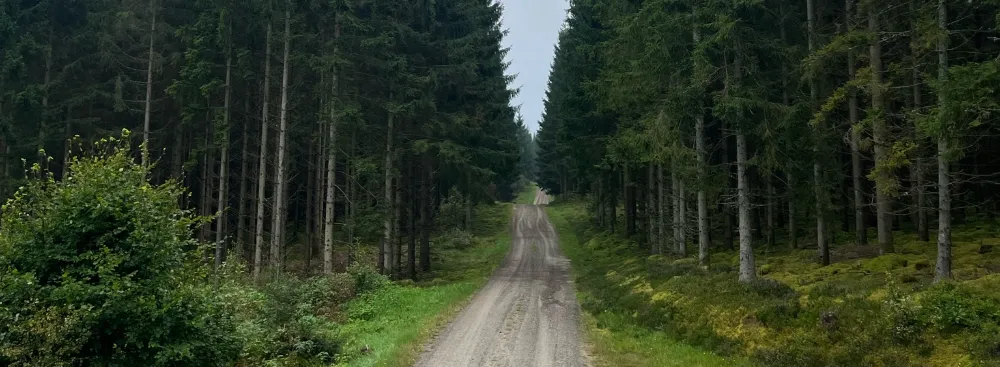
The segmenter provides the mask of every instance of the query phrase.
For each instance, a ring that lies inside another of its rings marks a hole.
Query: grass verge
[[[345,343],[340,365],[361,367],[372,366],[411,366],[419,356],[424,345],[459,312],[471,297],[485,282],[506,255],[511,239],[508,226],[512,212],[511,204],[498,204],[491,206],[477,207],[477,223],[473,239],[466,247],[444,239],[435,242],[432,254],[436,269],[423,281],[415,283],[405,281],[379,288],[348,303],[344,309],[348,319],[338,330]]]
[[[751,366],[746,360],[726,358],[702,349],[678,342],[665,334],[641,325],[634,320],[635,315],[623,309],[605,308],[599,309],[583,307],[581,326],[588,344],[591,359],[595,366],[602,367],[628,366],[643,367],[699,366],[704,367],[727,366]],[[578,216],[586,207],[573,203],[560,203],[546,207],[548,214],[558,232],[561,249],[572,260],[574,277],[576,281],[578,299],[582,305],[593,304],[594,289],[605,285],[588,281],[589,277],[582,275],[598,273],[610,270],[604,267],[595,267],[594,255],[583,248],[580,243]]]

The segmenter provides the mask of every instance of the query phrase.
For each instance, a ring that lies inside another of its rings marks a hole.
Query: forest
[[[350,351],[351,329],[331,334],[328,321],[349,325],[395,303],[356,300],[357,306],[346,305],[389,280],[429,281],[447,275],[462,254],[447,252],[491,241],[506,213],[498,203],[511,201],[525,185],[521,172],[528,172],[532,139],[511,99],[518,93],[507,70],[501,23],[502,6],[493,0],[455,0],[455,1],[323,0],[9,0],[0,2],[0,198],[6,202],[0,222],[0,366],[328,365],[391,352],[363,343]],[[407,303],[400,298],[421,288],[392,288],[363,296]],[[439,289],[467,294],[476,288],[467,285]],[[428,311],[447,306],[425,298]]]
[[[643,0],[629,1],[572,0],[569,18],[561,31],[538,135],[538,184],[564,199],[577,198],[578,206],[550,207],[557,226],[572,226],[581,248],[567,250],[591,290],[581,306],[598,314],[609,308],[636,315],[641,325],[726,354],[744,356],[767,365],[809,366],[860,365],[996,365],[998,313],[996,259],[991,253],[997,241],[998,187],[997,117],[1000,56],[997,3],[992,1],[866,0],[816,1]]]

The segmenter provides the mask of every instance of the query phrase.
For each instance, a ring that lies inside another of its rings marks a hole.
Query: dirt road
[[[569,273],[569,261],[561,254],[554,229],[541,205],[547,204],[550,198],[540,191],[536,194],[535,205],[518,205],[515,209],[513,228],[514,237],[511,249],[504,263],[452,323],[422,355],[416,367],[461,367],[472,366],[547,367],[584,366],[578,329],[579,311]]]

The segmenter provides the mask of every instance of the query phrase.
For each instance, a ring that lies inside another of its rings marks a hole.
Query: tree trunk
[[[395,278],[402,278],[403,273],[402,262],[402,258],[403,254],[401,229],[402,225],[402,211],[403,203],[401,195],[402,191],[402,179],[401,174],[394,178],[394,186],[393,237],[395,241],[394,258]],[[397,157],[397,167],[402,167],[402,160]]]
[[[707,167],[706,157],[705,126],[704,117],[699,103],[698,111],[695,118],[697,167],[698,172],[697,204],[698,216],[697,223],[698,227],[699,255],[699,263],[703,266],[707,266],[709,262],[709,237],[708,214],[707,192],[705,190],[705,183]],[[696,32],[695,40],[697,43],[700,38]]]
[[[792,249],[797,249],[797,232],[795,216],[796,216],[795,193],[794,168],[792,160],[788,160],[785,170],[787,190],[787,208],[788,218],[787,222],[789,241]],[[790,73],[786,62],[782,60],[781,65],[782,101],[785,106],[791,106],[791,100],[788,89],[788,76]],[[781,21],[779,26],[782,45],[787,45],[787,29],[784,21]],[[787,8],[783,2],[781,9],[783,16],[787,13]]]
[[[813,164],[814,192],[816,216],[816,238],[819,262],[823,265],[829,265],[829,250],[826,236],[827,232],[826,227],[827,204],[828,200],[826,196],[825,181],[823,177],[823,168],[820,161],[822,152],[820,148],[823,144],[823,126],[817,125],[814,129],[814,151]],[[815,52],[816,48],[815,38],[816,34],[814,0],[806,0],[807,9],[808,41],[808,48],[810,52]],[[812,110],[818,110],[818,86],[814,76],[809,78],[810,98],[810,105]]]
[[[602,172],[598,178],[596,187],[597,195],[596,209],[597,213],[597,223],[599,228],[604,229],[606,216],[605,209],[605,201],[604,180],[604,176]]]
[[[324,274],[331,274],[333,270],[334,226],[336,213],[335,208],[337,187],[336,182],[336,161],[338,148],[337,137],[339,120],[337,106],[337,102],[339,94],[339,77],[338,72],[334,66],[331,83],[330,110],[330,126],[327,130],[326,164],[326,197],[324,219]],[[334,42],[339,41],[340,31],[339,16],[338,14],[335,27]],[[334,58],[338,53],[338,47],[334,46]]]
[[[389,275],[394,273],[392,266],[392,250],[394,242],[392,236],[393,223],[392,219],[394,211],[394,192],[392,187],[393,181],[393,162],[394,152],[393,148],[394,136],[394,115],[390,112],[388,118],[388,123],[386,137],[386,142],[384,156],[384,214],[382,250],[383,256],[382,262],[383,266],[383,273]]]
[[[742,282],[748,282],[756,279],[755,260],[752,245],[752,241],[749,194],[748,189],[747,167],[748,167],[746,136],[741,129],[737,129],[737,185],[738,193],[740,260],[739,280]]]
[[[681,257],[686,257],[687,255],[686,249],[687,239],[687,204],[685,183],[682,177],[678,180],[679,188],[678,187],[679,194],[679,245],[678,252]]]
[[[937,154],[938,172],[938,194],[939,198],[938,219],[938,251],[935,270],[935,282],[952,279],[951,267],[952,263],[951,249],[952,245],[951,232],[952,227],[951,206],[951,198],[948,154],[950,149],[947,132],[947,116],[945,110],[947,100],[943,93],[938,93],[940,134],[938,138],[938,150]],[[948,54],[949,36],[947,26],[947,11],[945,0],[938,0],[938,22],[939,32],[937,45],[938,61],[938,73],[939,83],[944,84],[948,79]]]
[[[270,79],[271,61],[272,25],[269,21],[267,27],[263,92],[261,135],[257,187],[255,237],[253,281],[259,283],[263,262],[265,207],[265,201],[267,178],[267,169],[269,117]]]
[[[867,234],[866,215],[864,207],[865,199],[862,185],[864,176],[860,152],[861,134],[859,123],[859,109],[857,92],[853,87],[850,92],[848,101],[849,111],[850,132],[851,136],[850,146],[852,165],[852,184],[853,188],[855,229],[856,245],[863,246],[867,245]],[[856,76],[856,57],[853,47],[848,52],[847,60],[848,74],[849,80],[854,80]],[[848,31],[852,31],[851,22],[853,14],[853,5],[856,0],[845,0],[847,25]]]
[[[420,254],[420,263],[422,272],[427,272],[431,271],[430,256],[431,209],[431,187],[433,179],[433,170],[431,163],[430,157],[426,152],[422,158],[423,178],[421,179],[420,218],[421,235]]]
[[[739,282],[749,282],[756,279],[756,271],[752,240],[750,210],[749,183],[747,172],[749,164],[748,157],[746,135],[743,127],[738,126],[736,130],[737,134],[737,182],[738,198],[740,258],[739,277]],[[742,50],[738,48],[734,65],[733,81],[726,81],[739,85],[742,77]]]
[[[626,199],[626,235],[631,236],[636,234],[637,201],[636,198],[635,179],[630,165],[626,164],[624,170],[624,183]]]
[[[229,140],[229,133],[231,114],[232,74],[232,59],[230,47],[227,41],[226,60],[226,79],[224,103],[224,119],[222,129],[223,136],[220,149],[220,175],[219,180],[216,219],[216,248],[215,265],[217,270],[225,259],[226,252],[225,237],[226,212],[228,207],[228,195],[227,190],[228,186]]]
[[[920,149],[917,149],[916,157],[912,160],[911,172],[911,196],[913,199],[913,223],[917,232],[919,241],[929,242],[929,232],[927,227],[926,202],[925,190],[924,164]],[[916,47],[911,46],[913,62],[912,79],[913,106],[914,110],[918,110],[922,107],[921,76],[919,65],[919,55]],[[911,22],[911,32],[918,33],[918,25],[915,18]],[[914,0],[910,0],[910,4],[911,12],[916,13],[916,5]],[[915,136],[914,141],[920,142],[919,138]],[[918,143],[918,146],[923,145]]]
[[[291,4],[290,0],[286,4],[285,17],[284,48],[279,125],[276,151],[277,159],[275,173],[273,216],[272,225],[271,262],[275,276],[282,272],[282,256],[284,235],[285,197],[287,173],[286,161],[287,149],[286,145],[288,122],[288,98],[291,36],[290,25],[290,10]]]
[[[324,216],[314,216],[315,211],[314,192],[317,189],[316,178],[322,174],[320,164],[323,158],[323,141],[317,143],[314,139],[310,139],[308,151],[306,202],[306,216],[305,220],[306,234],[306,238],[305,275],[311,275],[314,242],[314,238],[318,233],[313,225],[314,218],[320,218],[321,221]],[[323,130],[321,126],[319,134],[323,135]],[[324,98],[320,103],[326,103]],[[321,137],[320,140],[326,140]]]
[[[407,230],[409,242],[408,245],[407,267],[411,280],[417,280],[416,261],[417,252],[416,248],[417,244],[416,229],[416,218],[419,208],[419,204],[417,198],[417,170],[415,163],[408,165],[408,181],[409,191],[407,195],[409,203]]]
[[[149,163],[149,148],[151,121],[151,108],[153,88],[152,89],[153,77],[153,67],[154,49],[156,30],[156,23],[157,9],[155,0],[150,0],[150,11],[152,12],[151,21],[151,28],[147,64],[146,96],[144,110],[144,114],[143,137],[141,162],[144,167],[148,167]]]
[[[680,253],[682,244],[681,225],[680,199],[681,195],[680,188],[680,180],[677,173],[677,164],[675,161],[672,165],[671,175],[672,203],[673,242],[672,251],[674,253]]]
[[[665,183],[662,164],[658,164],[657,167],[658,195],[658,238],[656,254],[662,254],[665,242],[666,242],[666,230],[665,226],[666,220],[666,207],[667,205],[665,187]]]
[[[207,217],[215,213],[211,209],[212,203],[212,197],[213,190],[212,183],[214,172],[214,164],[215,160],[214,153],[214,138],[213,123],[210,104],[206,104],[205,119],[205,133],[203,141],[204,152],[203,159],[201,183],[201,191],[199,209],[201,215]],[[211,234],[211,223],[206,223],[200,226],[199,239],[202,242],[207,242]],[[206,103],[208,102],[208,98],[206,98]]]
[[[720,153],[725,175],[725,181],[724,185],[728,189],[731,183],[732,171],[729,159],[729,133],[726,121],[721,121],[720,131],[721,133],[721,142]],[[721,209],[724,219],[724,225],[723,248],[732,250],[734,246],[733,230],[734,228],[732,215],[729,204],[725,201],[731,196],[725,194],[721,204]]]
[[[874,115],[873,124],[873,138],[876,166],[889,160],[887,149],[889,144],[888,128],[884,116],[886,106],[882,81],[882,71],[883,73],[881,42],[879,38],[879,26],[878,14],[883,10],[878,8],[878,0],[871,0],[868,9],[868,23],[869,33],[874,35],[869,45],[870,59],[872,71],[871,100]],[[892,203],[887,188],[892,178],[889,170],[876,168],[876,179],[875,177],[878,238],[881,253],[894,253],[892,234],[892,216],[891,209]]]
[[[647,179],[646,183],[647,193],[646,197],[647,201],[646,210],[647,215],[646,224],[648,235],[648,243],[652,253],[655,248],[657,242],[656,233],[656,221],[655,214],[658,206],[655,193],[656,188],[654,170],[655,165],[651,163],[647,166]]]
[[[248,166],[250,119],[250,98],[249,93],[244,103],[244,118],[242,138],[241,151],[238,205],[237,222],[237,244],[238,258],[243,259],[243,255],[245,250],[246,238],[245,234],[246,228],[247,192]]]
[[[765,183],[767,195],[766,202],[766,217],[767,233],[766,238],[768,247],[772,249],[775,245],[775,209],[774,202],[776,195],[772,175],[768,173],[765,179]]]

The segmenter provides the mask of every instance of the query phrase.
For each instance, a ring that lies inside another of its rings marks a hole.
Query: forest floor
[[[572,262],[584,322],[597,365],[662,366],[682,365],[701,366],[835,366],[858,365],[885,366],[1000,366],[1000,227],[983,221],[956,226],[954,233],[954,282],[932,285],[935,243],[918,241],[913,233],[895,232],[896,253],[879,256],[877,246],[844,245],[849,233],[838,233],[841,245],[834,245],[832,265],[817,265],[815,249],[792,249],[781,236],[772,248],[758,241],[756,255],[759,280],[749,284],[737,283],[738,253],[734,250],[714,250],[709,268],[699,266],[693,257],[650,255],[648,249],[627,238],[596,230],[584,201],[567,201],[548,206],[549,215],[558,230],[563,249]]]
[[[541,206],[520,204],[516,206],[513,227],[514,236],[511,250],[503,265],[442,334],[425,350],[416,367],[521,366],[551,367],[558,366],[584,366],[579,329],[579,309],[569,271],[569,262],[560,252],[555,231]],[[547,196],[539,190],[533,201],[544,206],[548,201]]]
[[[634,320],[634,314],[624,309],[609,308],[601,310],[584,308],[580,314],[591,365],[598,367],[630,366],[635,367],[680,367],[753,366],[745,360],[722,357],[703,348],[694,347],[678,341],[657,330],[649,328]],[[593,265],[577,233],[579,214],[585,207],[576,203],[560,204],[546,208],[556,229],[562,249],[573,262],[573,274],[578,286],[578,301],[583,304],[593,297],[594,284],[581,274],[607,271],[607,268],[585,268]]]
[[[454,245],[442,238],[432,246],[433,271],[420,282],[400,281],[384,287],[349,302],[344,309],[348,321],[340,327],[338,333],[345,343],[340,366],[364,367],[369,366],[411,366],[426,343],[461,309],[501,263],[508,251],[511,240],[509,225],[513,209],[511,203],[498,203],[490,206],[482,205],[476,208],[475,223],[472,244]]]

